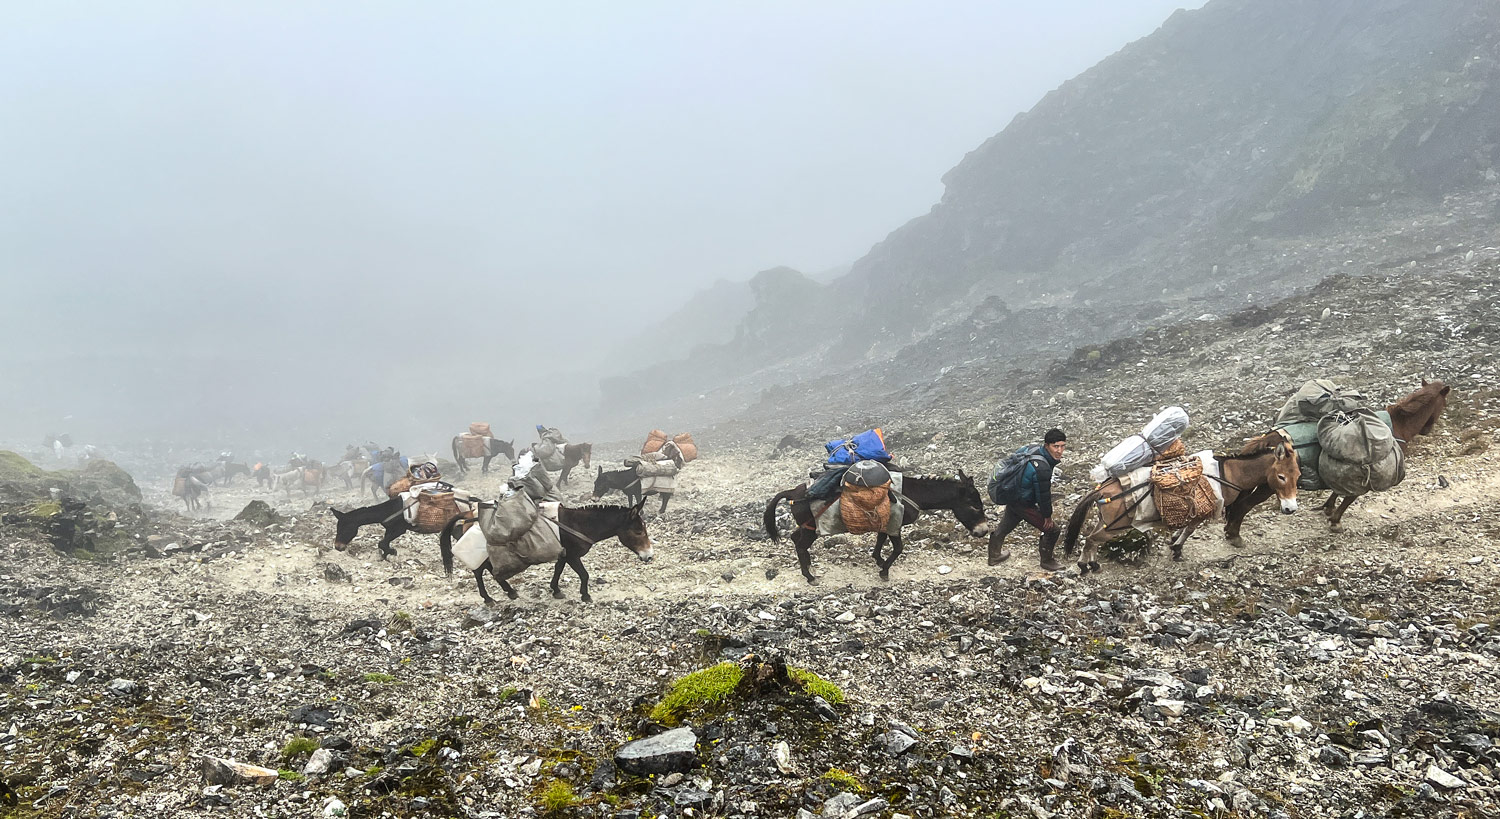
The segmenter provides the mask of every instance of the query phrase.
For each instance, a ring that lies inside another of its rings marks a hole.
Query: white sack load
[[[1091,477],[1097,484],[1114,477],[1120,477],[1153,462],[1156,453],[1164,449],[1182,436],[1189,426],[1189,416],[1183,408],[1174,406],[1162,410],[1142,429],[1141,433],[1127,438],[1108,452],[1090,472]]]

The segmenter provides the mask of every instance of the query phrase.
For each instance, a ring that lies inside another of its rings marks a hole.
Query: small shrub
[[[831,705],[843,704],[846,696],[838,686],[805,669],[788,666],[787,671],[792,680],[802,686],[808,694],[820,696]]]
[[[310,754],[319,748],[318,741],[310,737],[299,737],[292,738],[283,748],[281,754],[283,760],[289,761],[306,754]]]
[[[539,802],[545,814],[558,814],[577,803],[579,799],[570,784],[561,780],[554,780],[541,791],[539,798]]]
[[[398,681],[396,677],[387,673],[379,672],[371,672],[363,675],[362,680],[367,683],[388,684],[392,684]]]
[[[649,715],[652,720],[669,725],[676,724],[685,716],[694,711],[723,702],[733,693],[743,677],[743,672],[738,664],[727,661],[689,674],[675,681]]]
[[[293,783],[303,781],[304,777],[300,772],[288,769],[278,769],[279,778]]]

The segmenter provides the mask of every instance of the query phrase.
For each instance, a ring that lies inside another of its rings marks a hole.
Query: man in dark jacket
[[[1066,447],[1066,434],[1055,428],[1046,432],[1039,456],[1030,460],[1022,467],[1020,497],[1019,501],[1007,504],[1001,521],[990,537],[988,549],[988,565],[997,565],[1012,556],[1004,547],[1004,540],[1023,520],[1040,530],[1039,549],[1040,567],[1048,571],[1059,571],[1064,567],[1055,560],[1055,546],[1060,533],[1053,519],[1051,488],[1054,467],[1062,460]]]

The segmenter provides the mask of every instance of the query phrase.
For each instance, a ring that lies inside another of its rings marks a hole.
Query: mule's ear
[[[646,503],[647,497],[643,495],[638,502],[631,507],[631,511],[637,515],[641,514]]]
[[[1425,377],[1421,379],[1421,383],[1423,387],[1428,386],[1428,382],[1425,378]]]
[[[1450,393],[1451,389],[1450,387],[1445,385],[1440,392],[1440,396],[1446,397]]]
[[[342,519],[344,513],[337,509],[332,507],[329,507],[328,511],[334,515],[337,519]]]
[[[960,480],[967,482],[970,480],[969,476],[964,472],[962,468],[958,468],[958,476]]]

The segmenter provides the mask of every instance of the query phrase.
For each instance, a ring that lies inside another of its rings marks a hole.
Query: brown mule
[[[1404,456],[1407,452],[1409,442],[1417,436],[1430,434],[1446,407],[1451,388],[1439,380],[1429,382],[1423,379],[1421,388],[1385,408],[1391,417],[1392,431]],[[1359,495],[1342,496],[1331,492],[1321,510],[1329,520],[1331,531],[1341,531],[1341,522],[1343,515]]]
[[[1300,471],[1295,450],[1279,432],[1271,431],[1253,439],[1240,454],[1213,456],[1220,469],[1220,482],[1225,501],[1226,535],[1238,546],[1240,522],[1250,509],[1273,494],[1280,498],[1282,513],[1291,514],[1297,510],[1296,486]],[[1098,571],[1097,553],[1100,546],[1133,530],[1135,500],[1128,497],[1117,479],[1110,479],[1083,497],[1071,515],[1064,538],[1065,554],[1074,554],[1091,511],[1097,510],[1097,519],[1085,537],[1083,554],[1078,562],[1081,572]],[[1198,527],[1196,523],[1177,532],[1172,540],[1173,560],[1181,560],[1183,544]]]

